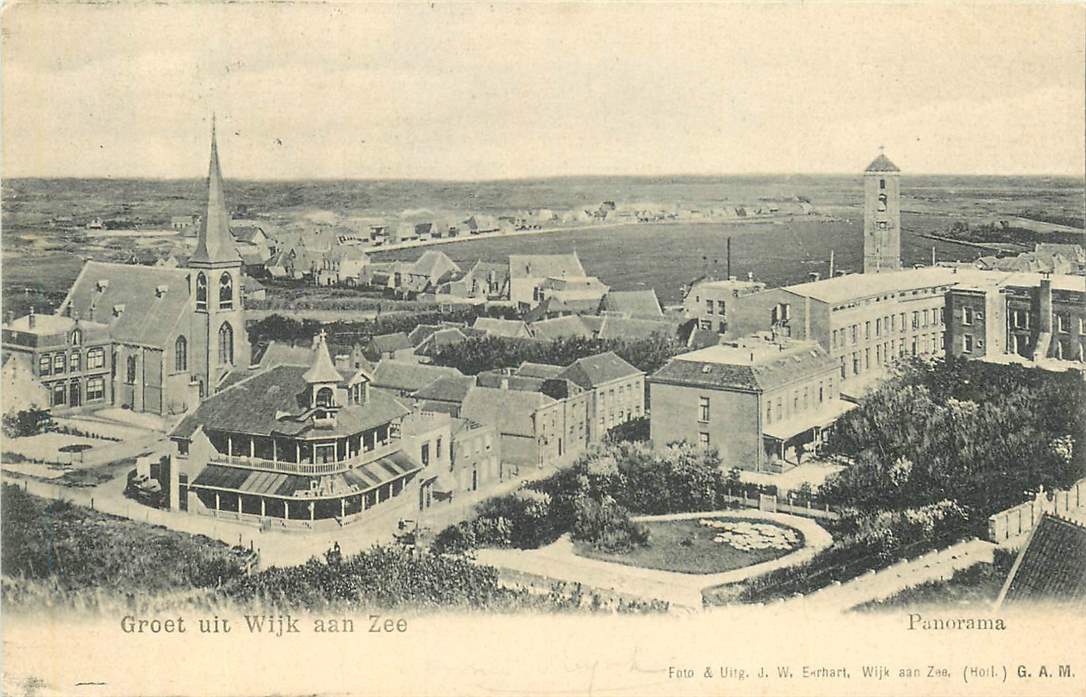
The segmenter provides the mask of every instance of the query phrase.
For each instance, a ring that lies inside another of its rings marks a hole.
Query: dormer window
[[[76,346],[80,346],[82,343],[82,335],[80,329],[76,329],[71,332],[70,341],[71,345]]]

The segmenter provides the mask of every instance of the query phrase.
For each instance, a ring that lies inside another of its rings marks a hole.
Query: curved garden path
[[[721,517],[746,518],[780,523],[798,529],[806,539],[803,547],[787,555],[751,566],[714,574],[694,574],[643,568],[577,556],[568,535],[564,535],[552,544],[533,550],[497,549],[479,549],[476,560],[485,564],[569,582],[579,583],[597,589],[614,591],[639,598],[665,600],[674,606],[702,608],[701,590],[709,587],[737,582],[781,568],[803,563],[816,553],[832,544],[832,536],[813,520],[792,515],[748,510],[725,510],[723,511],[684,513],[633,518],[639,522],[694,519]]]

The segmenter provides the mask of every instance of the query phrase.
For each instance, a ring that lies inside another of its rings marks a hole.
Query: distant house
[[[531,338],[531,334],[528,329],[527,325],[522,321],[516,320],[507,320],[495,318],[483,317],[477,317],[472,327],[473,329],[486,332],[489,336],[497,336],[511,338]]]
[[[413,268],[415,274],[425,276],[427,280],[427,287],[434,287],[442,282],[462,273],[462,269],[443,252],[428,250],[421,255],[414,263]]]
[[[242,294],[246,301],[261,301],[266,299],[267,293],[266,288],[257,279],[247,275],[243,275],[241,280]]]
[[[473,215],[462,222],[459,227],[460,230],[472,235],[497,232],[501,229],[501,225],[497,219],[491,216],[481,215]]]
[[[473,376],[451,375],[441,377],[411,394],[411,398],[424,410],[435,411],[441,411],[455,417],[459,417],[462,404],[470,389],[475,386],[476,380]]]
[[[507,264],[477,261],[462,278],[446,281],[437,288],[438,295],[448,295],[460,298],[496,300],[509,299],[509,268]]]
[[[536,255],[511,255],[509,259],[510,299],[519,306],[531,307],[542,300],[541,290],[544,281],[549,278],[561,279],[586,278],[586,273],[577,255],[574,251],[570,254]]]
[[[366,346],[364,353],[369,360],[376,362],[384,359],[403,360],[411,360],[415,349],[406,333],[401,332],[382,335],[372,337]]]
[[[676,335],[678,327],[676,323],[665,320],[654,320],[608,316],[603,316],[596,336],[600,339],[614,339],[635,340],[646,339],[656,335],[664,337],[672,337]]]
[[[659,319],[663,317],[663,312],[656,294],[653,289],[632,291],[610,291],[603,299],[601,306],[601,312],[618,314],[623,316],[650,319]]]
[[[593,332],[579,316],[564,316],[538,321],[530,324],[529,328],[534,338],[542,340],[552,341],[558,339],[579,338],[590,339],[594,336]]]
[[[272,341],[255,356],[255,363],[259,368],[264,369],[279,365],[307,366],[312,364],[314,352],[312,345],[301,344],[297,345],[284,342]]]
[[[453,368],[425,365],[414,362],[384,359],[379,362],[374,370],[373,387],[384,389],[400,397],[407,397],[438,379],[443,377],[456,376],[461,376],[461,373]]]
[[[172,229],[179,231],[183,233],[189,231],[195,231],[199,226],[202,220],[201,215],[182,215],[180,216],[171,216],[170,223]]]
[[[1045,513],[1031,531],[1025,545],[1019,553],[996,602],[997,607],[1015,607],[1043,605],[1057,605],[1082,610],[1086,605],[1086,526],[1079,522],[1058,517]]]
[[[421,362],[429,362],[431,356],[445,349],[461,344],[470,337],[459,327],[444,327],[430,334],[415,347],[415,358]]]

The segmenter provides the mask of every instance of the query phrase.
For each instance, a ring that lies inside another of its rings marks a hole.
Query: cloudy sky
[[[244,5],[210,6],[24,5],[6,8],[3,17],[3,175],[196,177],[205,174],[210,115],[217,112],[223,165],[227,177],[255,179],[374,178],[482,179],[580,174],[693,174],[854,172],[866,165],[880,146],[908,173],[1084,174],[1086,10],[1079,6],[832,5],[812,3],[764,6],[629,4],[587,5]]]

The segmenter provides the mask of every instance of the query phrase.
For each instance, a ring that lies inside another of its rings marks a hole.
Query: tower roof
[[[880,153],[869,165],[864,172],[900,172],[899,168],[882,153]]]
[[[226,208],[222,178],[217,148],[215,125],[213,119],[212,126],[210,160],[208,180],[207,210],[202,220],[195,252],[189,260],[190,266],[193,262],[204,263],[240,262],[229,228],[229,217]]]
[[[318,340],[312,363],[303,376],[304,380],[309,384],[328,383],[339,383],[342,379],[331,358],[326,343],[323,330],[318,336]]]

